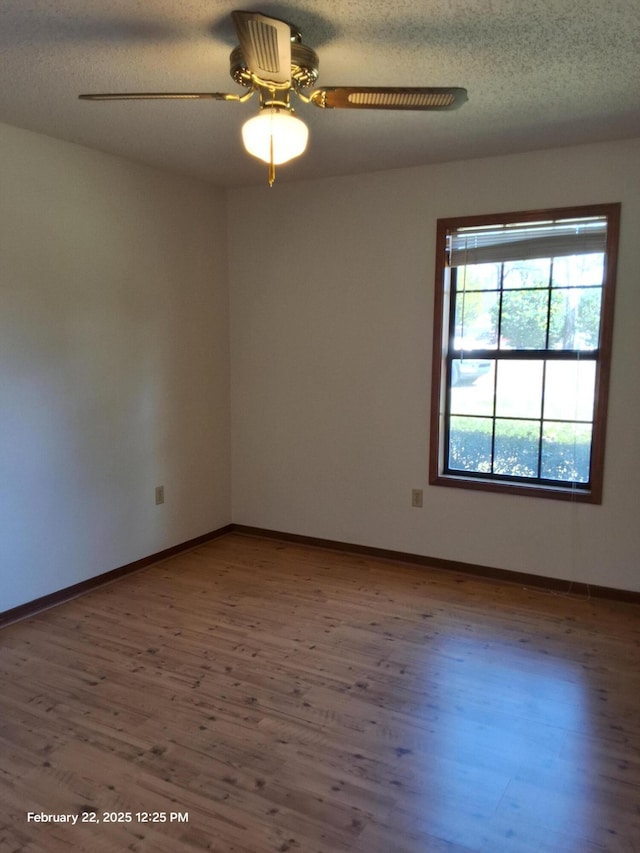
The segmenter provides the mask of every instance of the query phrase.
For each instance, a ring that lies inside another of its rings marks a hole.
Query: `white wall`
[[[226,199],[207,185],[168,175],[92,151],[7,126],[0,127],[0,612],[224,526],[230,519],[229,388]],[[154,486],[165,485],[166,503],[155,507]]]
[[[640,589],[640,527],[635,518],[640,426],[638,322],[640,315],[640,142],[624,142],[234,192],[226,196],[208,186],[0,124],[0,612],[233,522],[634,590]],[[444,216],[622,200],[622,224],[604,499],[601,507],[427,487],[427,464],[435,221]],[[233,507],[230,503],[228,301],[227,272],[232,293],[232,363]],[[410,488],[425,488],[424,510],[409,507]],[[166,504],[156,508],[152,495],[157,484],[166,486]]]
[[[640,319],[640,144],[639,140],[556,150],[353,177],[234,191],[229,195],[232,382],[233,521],[237,523],[632,590],[640,590],[640,526],[637,521],[640,415],[638,330]],[[427,469],[435,229],[438,217],[622,201],[622,223],[603,506],[596,506],[427,486]],[[410,508],[410,489],[425,488],[424,509]]]

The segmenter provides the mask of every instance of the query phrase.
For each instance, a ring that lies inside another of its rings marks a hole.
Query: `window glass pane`
[[[452,361],[452,371],[455,381],[452,383],[450,409],[452,415],[482,415],[489,416],[493,415],[495,360],[483,360],[465,359]]]
[[[544,349],[546,345],[546,336],[548,312],[548,290],[520,290],[504,292],[502,302],[502,315],[500,349]]]
[[[552,286],[557,287],[601,286],[603,282],[604,268],[604,253],[592,253],[556,258],[553,262],[553,269]]]
[[[593,350],[598,348],[602,289],[592,288],[578,288],[556,289],[552,290],[549,347],[556,349],[568,349]]]
[[[540,423],[536,421],[512,420],[496,420],[495,432],[494,461],[494,473],[498,474],[521,477],[538,477],[538,458],[540,431]]]
[[[541,470],[541,476],[547,479],[562,481],[572,481],[580,483],[589,482],[592,430],[591,425],[564,423],[566,424],[544,423],[543,428]]]
[[[549,286],[551,263],[549,258],[538,259],[504,262],[503,285],[504,289],[544,288]]]
[[[543,361],[539,360],[531,361],[516,361],[503,361],[498,363],[498,375],[496,393],[496,415],[504,417],[527,418],[542,418]]]
[[[491,468],[492,419],[487,418],[477,418],[451,417],[450,421],[449,446],[449,468],[464,471],[489,473]]]
[[[498,289],[500,285],[500,264],[496,263],[485,263],[481,264],[469,264],[458,268],[458,289],[473,290],[485,290]]]
[[[458,290],[456,294],[455,309],[455,336],[454,347],[461,349],[497,349],[497,326],[499,295],[497,291],[473,292],[462,292]]]
[[[555,361],[546,363],[545,400],[544,415],[546,419],[592,421],[594,409],[595,383],[596,365],[595,361]]]

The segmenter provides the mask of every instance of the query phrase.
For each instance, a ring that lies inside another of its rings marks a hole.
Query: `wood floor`
[[[640,610],[636,605],[558,595],[467,576],[232,534],[0,631],[0,851],[120,851],[254,853],[277,851],[297,853],[583,853],[640,851]],[[50,819],[77,815],[75,825]]]

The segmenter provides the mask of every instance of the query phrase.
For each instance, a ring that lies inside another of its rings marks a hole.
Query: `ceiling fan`
[[[292,93],[303,102],[324,109],[361,109],[431,111],[451,110],[460,107],[467,99],[466,89],[457,87],[398,87],[328,86],[314,89],[307,94],[303,91],[316,83],[318,77],[319,59],[314,50],[302,43],[302,35],[294,25],[258,12],[233,11],[231,17],[240,44],[230,53],[230,74],[237,83],[248,90],[244,93],[100,93],[79,95],[80,99],[92,101],[146,99],[211,99],[244,103],[257,93],[259,97],[259,113],[243,125],[243,141],[247,151],[269,164],[269,186],[275,181],[275,166],[287,162],[304,152],[308,138],[308,128],[295,114],[291,101]]]

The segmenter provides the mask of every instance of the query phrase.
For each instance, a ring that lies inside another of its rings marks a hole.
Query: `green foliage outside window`
[[[494,459],[491,455],[492,424],[490,419],[467,417],[452,417],[450,425],[449,467],[455,470],[489,474],[493,473],[517,477],[538,477],[537,464],[539,422],[502,421],[496,431],[500,436],[496,439]],[[591,427],[586,425],[567,423],[555,423],[545,428],[541,460],[542,467],[541,476],[547,480],[586,482],[588,478],[591,448]]]
[[[550,287],[551,260],[514,262],[504,265],[502,301],[499,299],[500,279],[500,264],[470,265],[459,270],[456,325],[458,337],[497,342],[500,327],[501,346],[518,349],[594,349],[598,348],[601,308],[602,254],[559,260],[557,278]],[[549,321],[549,336],[547,342],[547,321]]]

